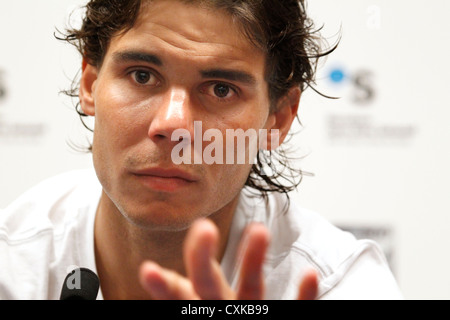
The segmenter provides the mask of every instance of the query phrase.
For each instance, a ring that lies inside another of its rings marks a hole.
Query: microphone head
[[[96,300],[98,293],[100,285],[98,276],[92,271],[86,268],[77,268],[67,275],[64,281],[61,293],[60,300]]]

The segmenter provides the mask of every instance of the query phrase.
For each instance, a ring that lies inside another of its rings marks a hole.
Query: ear
[[[274,150],[284,142],[289,132],[293,122],[297,115],[301,94],[301,89],[298,87],[292,87],[285,96],[284,96],[278,100],[275,111],[271,112],[266,123],[267,135],[267,143],[265,149],[270,150]]]
[[[95,88],[95,84],[98,77],[98,71],[97,67],[91,65],[84,60],[83,59],[82,70],[82,74],[80,82],[79,97],[82,110],[85,114],[91,116],[95,116],[95,101],[94,96]]]

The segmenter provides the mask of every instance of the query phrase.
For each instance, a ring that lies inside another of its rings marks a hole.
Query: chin
[[[150,232],[183,232],[190,228],[191,226],[197,219],[202,218],[202,215],[198,215],[186,212],[174,212],[174,211],[161,208],[157,209],[152,209],[144,212],[130,211],[120,213],[133,225],[143,230]]]

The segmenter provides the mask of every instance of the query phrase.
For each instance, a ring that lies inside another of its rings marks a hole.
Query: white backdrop
[[[394,272],[407,299],[450,299],[450,255],[447,248],[450,243],[450,124],[450,106],[446,96],[450,88],[450,64],[446,56],[450,49],[448,14],[450,10],[450,1],[434,0],[426,3],[418,0],[312,0],[308,6],[318,25],[325,24],[323,33],[333,45],[340,31],[342,36],[340,48],[320,66],[317,87],[322,93],[342,97],[338,100],[324,99],[308,89],[304,94],[300,108],[300,116],[303,126],[293,141],[299,156],[307,156],[297,163],[306,171],[314,173],[314,177],[305,177],[293,199],[301,205],[319,212],[338,225],[353,231],[358,236],[372,237],[380,242],[388,255]],[[64,29],[70,12],[84,0],[0,1],[0,208],[5,206],[31,186],[45,178],[71,169],[91,166],[90,156],[74,152],[69,143],[83,144],[89,135],[79,122],[70,99],[58,92],[70,86],[71,80],[79,68],[80,60],[73,48],[56,40],[53,35],[55,28]]]

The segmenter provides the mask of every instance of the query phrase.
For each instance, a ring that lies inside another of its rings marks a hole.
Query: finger
[[[299,290],[298,300],[313,300],[317,299],[318,291],[318,277],[317,273],[314,269],[310,269],[305,272],[302,281],[300,285]]]
[[[161,267],[155,263],[147,261],[141,265],[139,276],[140,282],[143,288],[156,300],[196,300],[198,298],[189,280],[174,272]]]
[[[267,230],[262,224],[255,224],[248,227],[245,237],[245,242],[242,247],[242,253],[243,259],[240,274],[240,281],[238,291],[238,299],[243,300],[260,300],[264,298],[264,286],[263,267],[265,256],[269,242],[269,235]]]
[[[184,256],[188,277],[192,282],[194,289],[201,299],[209,300],[228,299],[233,299],[233,294],[222,272],[219,264],[216,258],[217,248],[219,240],[219,234],[216,226],[210,220],[199,220],[193,224],[186,239],[184,250]]]

